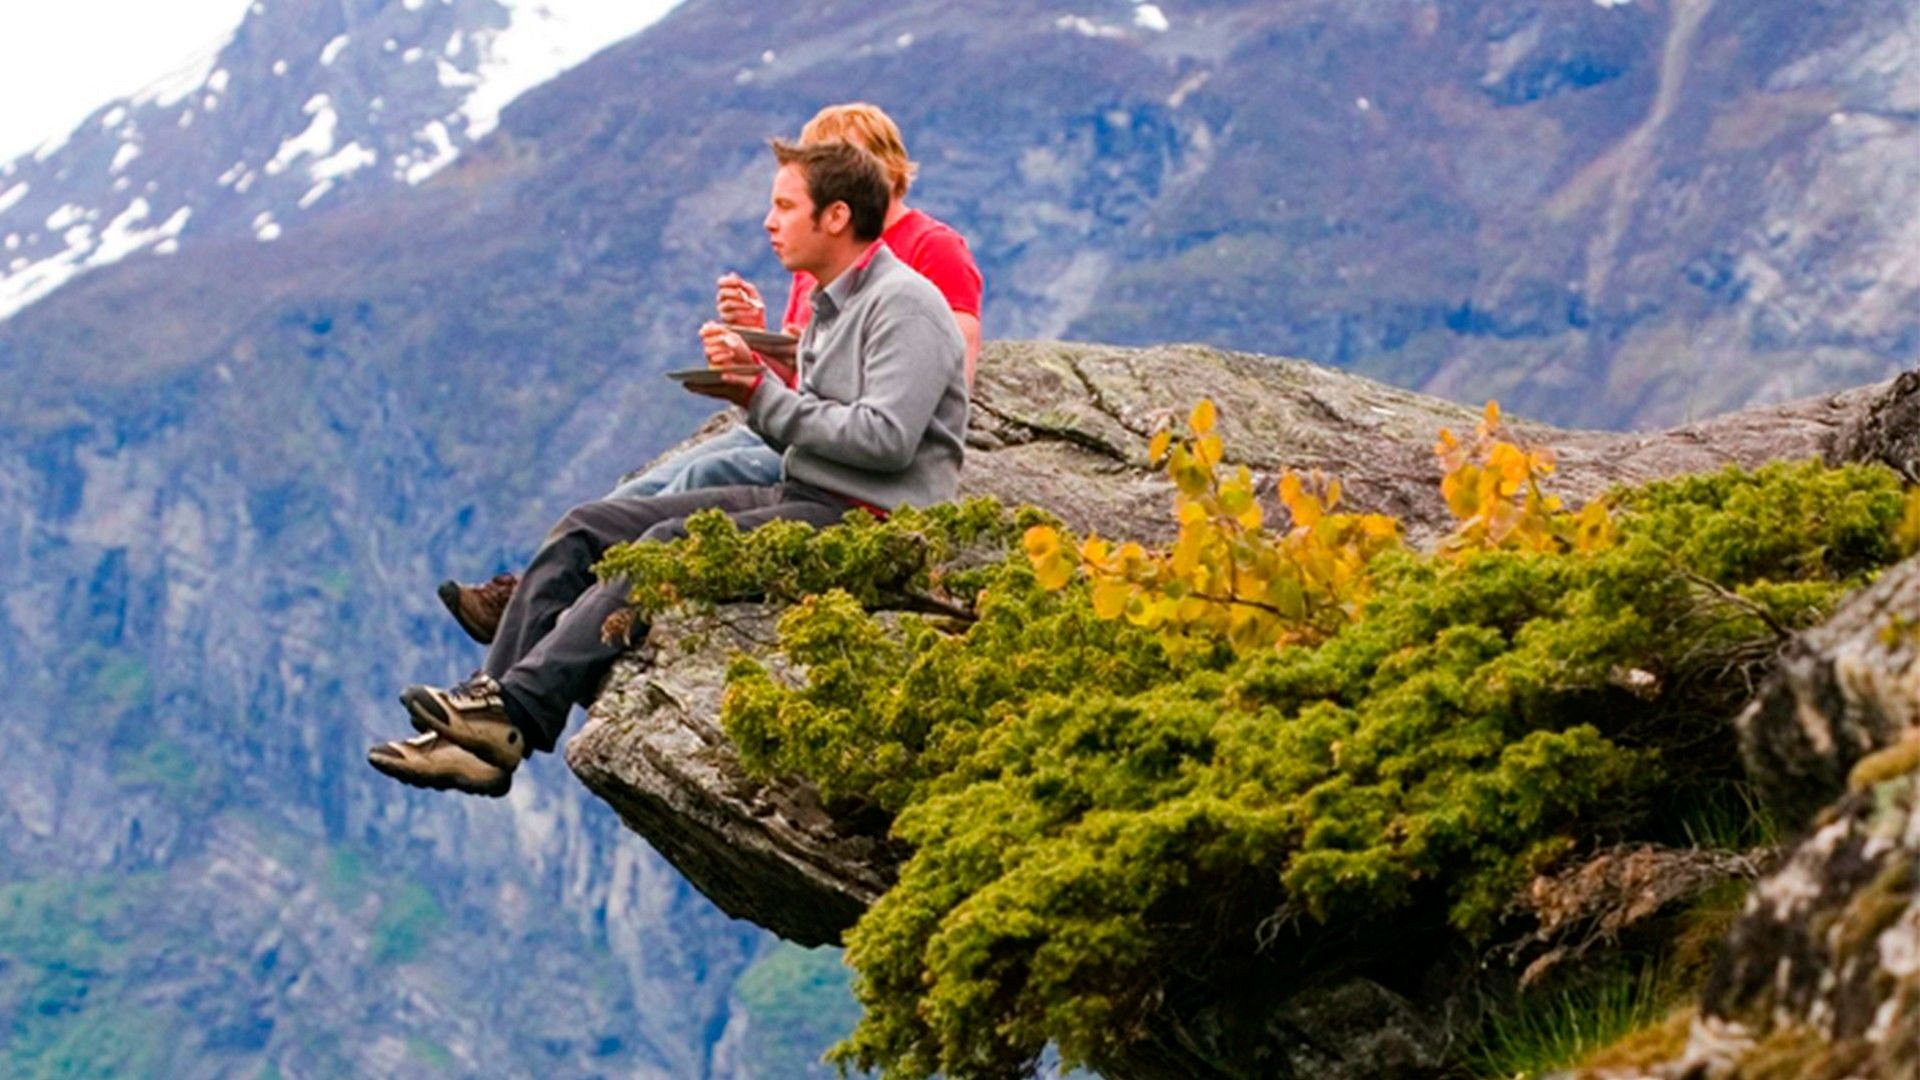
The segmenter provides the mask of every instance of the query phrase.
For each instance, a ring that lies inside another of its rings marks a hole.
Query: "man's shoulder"
[[[914,292],[929,291],[938,296],[938,289],[905,258],[883,247],[869,269],[868,288],[879,286],[887,292]]]
[[[869,296],[868,306],[877,312],[903,315],[917,312],[927,314],[941,320],[950,321],[948,301],[938,287],[898,255],[889,252],[882,258],[876,258],[870,267],[861,291]]]
[[[897,237],[902,247],[910,250],[900,252],[903,258],[911,258],[911,251],[927,246],[968,248],[964,237],[956,228],[915,207],[906,214],[890,233],[897,232],[897,236],[889,238],[889,247]]]

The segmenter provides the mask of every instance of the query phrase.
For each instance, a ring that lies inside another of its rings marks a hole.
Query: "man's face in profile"
[[[781,265],[792,271],[811,269],[825,236],[814,216],[814,200],[806,191],[806,175],[798,165],[782,165],[774,177],[772,204],[766,213],[766,237]]]
[[[812,271],[819,264],[829,238],[815,219],[814,208],[804,173],[798,165],[789,164],[779,168],[773,183],[769,211],[763,221],[773,252],[788,271]]]

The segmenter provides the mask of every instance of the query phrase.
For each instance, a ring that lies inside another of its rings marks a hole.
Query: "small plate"
[[[722,367],[705,366],[701,367],[669,371],[665,373],[667,377],[683,384],[716,384],[722,381],[721,376],[730,374],[751,376],[761,371],[759,365],[731,365]]]
[[[775,355],[790,354],[797,348],[798,338],[793,335],[737,326],[729,324],[722,324],[728,329],[739,335],[751,350]]]

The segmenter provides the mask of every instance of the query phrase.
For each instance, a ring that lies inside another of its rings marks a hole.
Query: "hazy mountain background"
[[[1861,382],[1910,366],[1920,343],[1919,9],[1889,0],[1366,0],[766,4],[704,0],[648,9],[580,0],[260,0],[222,47],[143,95],[105,104],[72,134],[0,167],[0,658],[13,676],[0,756],[0,1074],[175,1076],[486,1075],[795,1076],[850,1020],[838,967],[720,916],[549,757],[531,763],[501,803],[404,791],[363,766],[364,745],[402,732],[401,684],[461,676],[478,658],[431,597],[436,580],[511,566],[558,512],[680,437],[706,410],[658,376],[690,360],[716,272],[737,268],[779,291],[758,227],[770,175],[765,144],[832,100],[869,98],[897,116],[923,169],[913,201],[966,232],[986,272],[988,336],[1204,342],[1302,357],[1568,424],[1639,427]]]

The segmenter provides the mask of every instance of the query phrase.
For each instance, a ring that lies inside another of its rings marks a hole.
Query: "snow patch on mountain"
[[[1056,28],[1077,33],[1087,37],[1100,38],[1117,38],[1126,36],[1126,31],[1121,27],[1100,23],[1084,16],[1068,14],[1058,17],[1055,21]]]
[[[337,151],[315,162],[308,170],[308,176],[317,181],[330,181],[348,176],[357,171],[378,162],[379,154],[355,141],[348,143]]]
[[[399,157],[396,162],[401,168],[401,174],[408,184],[415,185],[423,182],[455,159],[459,152],[453,144],[447,128],[441,121],[436,120],[429,123],[416,134],[416,140],[425,142],[428,147],[424,155]]]
[[[238,235],[272,243],[312,212],[347,198],[350,186],[368,182],[419,185],[440,173],[498,126],[503,109],[522,94],[585,61],[598,51],[647,28],[678,6],[677,0],[403,0],[402,4],[307,30],[312,37],[259,52],[260,43],[289,41],[287,12],[259,5],[222,36],[123,100],[105,102],[93,115],[26,156],[0,163],[0,229],[8,257],[0,266],[0,322],[86,271],[144,250],[164,255],[178,249],[190,219],[194,235]],[[162,215],[154,192],[163,190],[176,209]],[[179,148],[203,141],[213,154],[180,153]],[[190,174],[174,163],[197,160]],[[296,117],[286,98],[303,103]]]
[[[136,198],[122,213],[114,218],[103,231],[99,245],[88,258],[86,266],[95,267],[115,262],[138,250],[178,236],[191,216],[191,208],[181,207],[159,225],[148,229],[136,228],[137,223],[149,218],[150,208],[146,198]]]
[[[100,217],[99,211],[65,203],[44,222],[49,232],[59,233],[65,246],[54,255],[36,260],[21,255],[12,260],[0,280],[0,321],[40,299],[87,270],[113,263],[142,248],[170,243],[183,231],[192,210],[182,206],[156,227],[141,227],[151,216],[151,206],[145,198],[135,198],[96,234],[92,222]],[[10,252],[19,246],[12,233],[6,246]]]
[[[466,138],[477,141],[493,130],[504,107],[527,90],[549,80],[585,60],[603,48],[643,30],[677,7],[680,0],[637,0],[613,5],[601,0],[499,0],[510,16],[507,28],[496,31],[477,31],[471,35],[483,58],[478,68],[479,84],[460,109],[467,121]]]
[[[214,72],[220,54],[232,39],[232,34],[228,35],[193,54],[171,72],[154,81],[130,99],[132,106],[154,105],[164,108],[180,103],[205,86]]]
[[[264,169],[270,175],[277,175],[286,170],[292,162],[302,156],[324,157],[332,152],[339,118],[331,103],[330,95],[318,94],[308,100],[302,111],[312,119],[303,131],[283,141]]]

